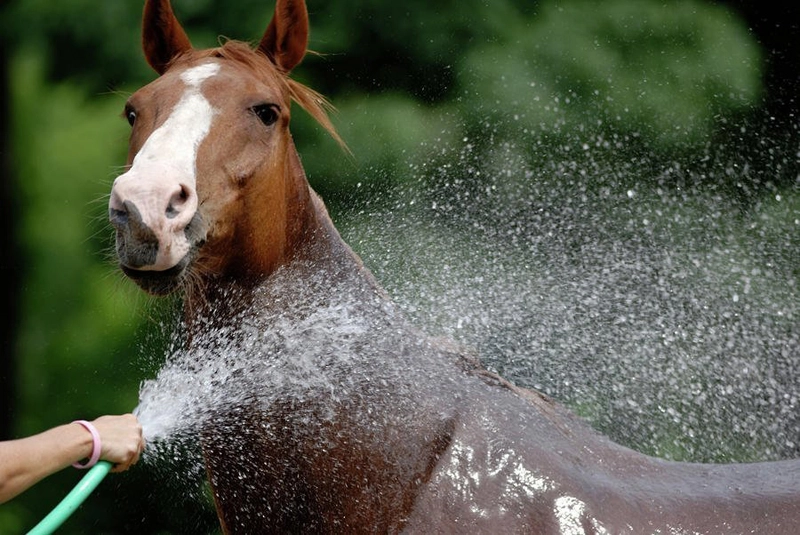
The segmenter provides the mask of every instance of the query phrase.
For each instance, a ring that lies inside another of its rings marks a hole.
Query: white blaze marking
[[[143,167],[147,168],[151,165],[170,167],[179,172],[192,188],[196,187],[196,161],[197,149],[209,131],[215,110],[201,92],[200,87],[203,81],[217,73],[220,65],[213,63],[208,63],[191,68],[181,74],[181,80],[187,85],[187,89],[166,121],[157,129],[150,136],[134,159],[131,171],[138,171]]]
[[[116,179],[112,192],[112,203],[131,200],[140,212],[143,222],[158,236],[159,246],[156,260],[152,265],[140,267],[146,270],[164,270],[175,266],[186,254],[191,246],[185,235],[184,230],[197,210],[196,177],[196,162],[198,148],[208,133],[216,111],[200,90],[202,83],[220,70],[219,63],[206,63],[186,70],[179,76],[187,88],[164,123],[153,131],[135,157],[130,169]],[[169,218],[166,213],[174,194],[182,190],[190,192],[180,214]]]

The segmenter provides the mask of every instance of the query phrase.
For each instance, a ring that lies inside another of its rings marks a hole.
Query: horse
[[[338,140],[324,97],[289,77],[307,53],[309,22],[304,0],[277,0],[273,16],[257,46],[230,40],[212,49],[194,49],[167,0],[147,0],[143,16],[143,50],[158,77],[128,98],[124,114],[132,126],[126,171],[114,180],[108,206],[121,271],[150,295],[182,294],[187,351],[196,358],[224,350],[236,373],[210,383],[235,399],[218,407],[202,425],[199,441],[220,525],[224,533],[611,533],[795,533],[800,523],[800,460],[734,464],[680,463],[651,457],[612,442],[551,398],[519,387],[482,367],[478,360],[451,341],[430,338],[409,322],[337,231],[321,199],[309,186],[289,129],[292,102],[301,106]],[[223,334],[213,343],[202,342],[209,328]]]

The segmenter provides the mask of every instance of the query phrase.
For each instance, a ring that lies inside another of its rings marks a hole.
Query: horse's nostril
[[[116,227],[122,226],[127,224],[129,219],[129,215],[128,211],[123,209],[109,208],[109,219],[112,225]]]
[[[130,201],[125,201],[118,205],[113,204],[109,208],[109,219],[112,225],[119,230],[126,227],[133,226],[137,226],[142,224],[142,217],[136,205]]]
[[[185,185],[181,184],[176,192],[172,196],[166,208],[165,214],[168,219],[173,219],[178,216],[191,195],[191,190]]]

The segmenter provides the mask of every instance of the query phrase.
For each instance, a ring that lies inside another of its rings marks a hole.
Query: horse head
[[[147,0],[143,18],[143,47],[147,61],[160,76],[133,94],[126,103],[124,113],[132,128],[126,171],[114,181],[109,203],[109,218],[116,232],[116,251],[123,272],[150,294],[163,295],[211,277],[249,277],[269,273],[296,252],[308,229],[310,192],[289,132],[291,102],[296,101],[336,137],[325,110],[326,103],[320,95],[287,77],[305,56],[308,37],[308,18],[304,0],[278,0],[273,18],[256,47],[232,40],[214,49],[195,50],[167,0]]]

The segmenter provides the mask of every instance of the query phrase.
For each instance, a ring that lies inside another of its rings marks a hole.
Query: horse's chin
[[[159,271],[135,269],[122,265],[120,267],[124,274],[146,292],[152,295],[159,296],[166,296],[178,290],[187,276],[188,258],[185,258],[172,268]]]

